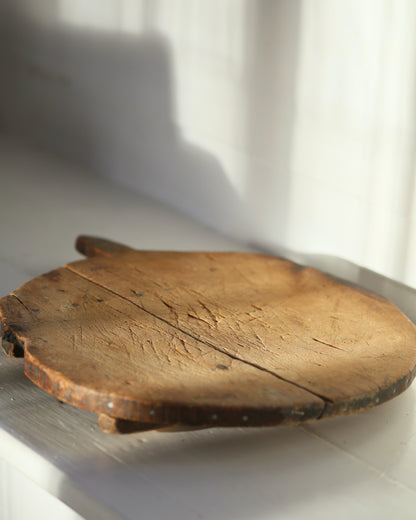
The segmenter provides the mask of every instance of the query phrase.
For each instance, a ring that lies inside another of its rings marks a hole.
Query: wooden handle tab
[[[109,257],[127,252],[133,251],[133,249],[127,246],[110,240],[92,236],[82,235],[77,237],[75,247],[80,253],[88,257],[101,256]]]

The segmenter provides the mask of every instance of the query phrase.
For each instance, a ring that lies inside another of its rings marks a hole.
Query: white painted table
[[[2,461],[0,519],[79,519],[64,503],[86,519],[206,520],[327,519],[416,519],[416,453],[415,386],[389,403],[361,414],[314,423],[301,427],[279,427],[260,429],[212,429],[183,433],[146,432],[125,436],[108,436],[98,429],[95,415],[61,403],[32,384],[23,375],[22,361],[0,355],[0,457]],[[142,249],[245,250],[243,246],[208,229],[169,209],[51,157],[4,139],[0,143],[1,226],[0,231],[0,296],[5,294],[30,278],[79,257],[73,248],[76,235],[81,233],[101,235]],[[347,264],[317,257],[310,262],[324,265],[340,274],[355,268]],[[375,288],[385,286],[386,282],[361,270],[356,278]],[[416,307],[414,293],[407,291],[408,309]],[[391,290],[392,298],[401,288],[393,283]]]

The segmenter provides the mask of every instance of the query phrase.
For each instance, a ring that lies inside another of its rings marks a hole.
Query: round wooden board
[[[100,413],[100,426],[106,431],[130,431],[141,428],[180,424],[196,426],[251,426],[298,423],[303,421],[363,410],[387,400],[406,389],[415,375],[416,353],[416,328],[398,309],[385,299],[342,283],[312,268],[306,268],[276,257],[244,253],[195,253],[137,251],[102,239],[79,237],[77,248],[91,258],[69,264],[30,281],[0,301],[3,349],[11,355],[25,354],[25,374],[39,386],[65,402]]]

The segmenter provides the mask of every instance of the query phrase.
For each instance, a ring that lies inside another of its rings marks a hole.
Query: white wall
[[[251,242],[343,257],[416,286],[416,223],[414,171],[414,101],[414,2],[408,1],[366,0],[90,0],[3,0],[1,21],[3,74],[0,80],[0,120],[5,131],[23,137],[66,156],[139,191],[158,198],[211,225]]]

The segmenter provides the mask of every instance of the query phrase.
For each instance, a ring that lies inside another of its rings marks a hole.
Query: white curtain
[[[416,194],[415,190],[416,112],[416,3],[412,0],[306,0],[302,6],[301,44],[297,96],[295,135],[292,159],[294,189],[292,193],[290,237],[295,247],[322,250],[351,259],[361,264],[416,286]]]
[[[412,0],[39,0],[35,7],[30,0],[4,1],[14,16],[29,27],[11,32],[4,40],[21,59],[1,81],[7,105],[2,108],[2,121],[16,132],[20,128],[48,145],[89,160],[88,165],[105,175],[177,207],[212,226],[250,242],[312,253],[340,256],[416,287],[415,121],[416,111],[416,2]],[[55,84],[41,85],[43,70],[68,79],[71,89]],[[25,75],[23,63],[33,63],[38,75]],[[24,115],[40,113],[33,131]],[[148,34],[156,35],[158,42],[142,39]]]

